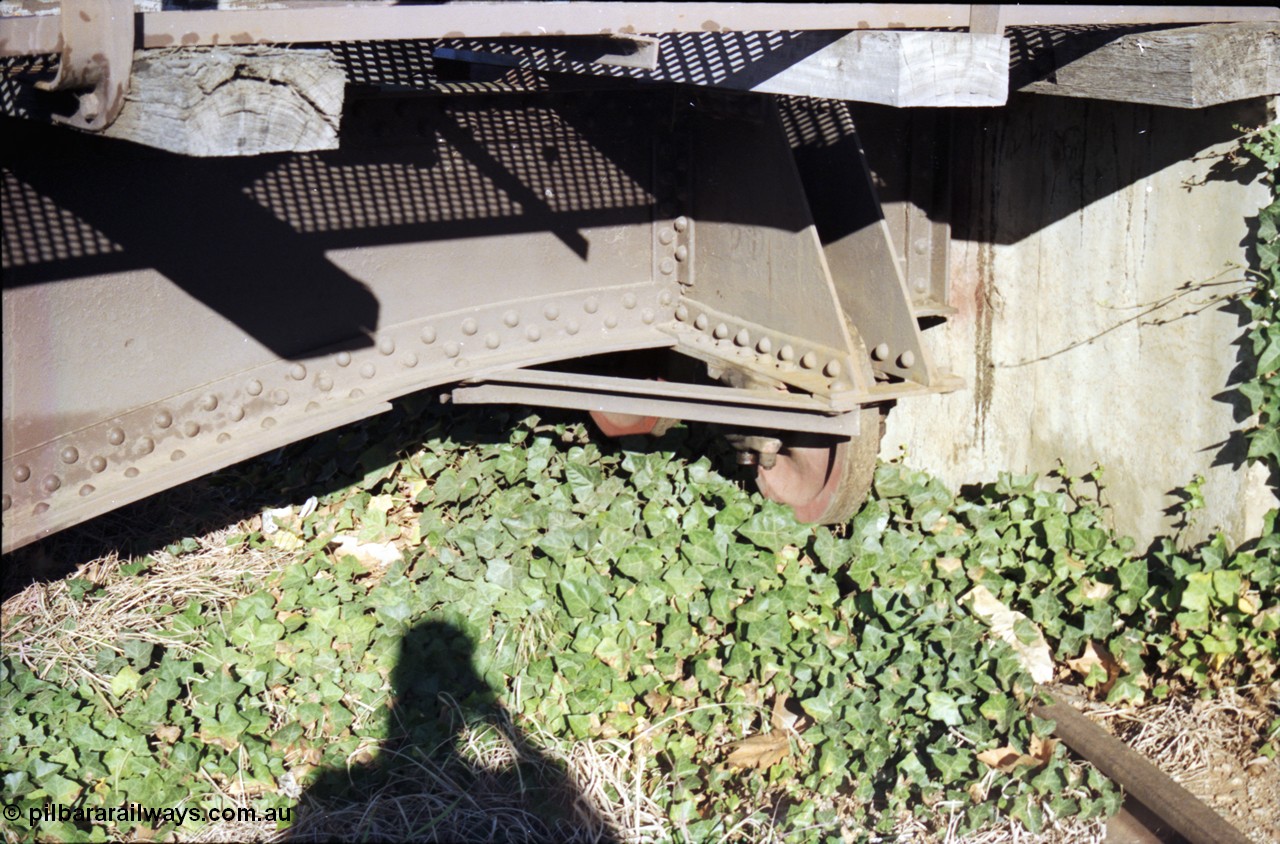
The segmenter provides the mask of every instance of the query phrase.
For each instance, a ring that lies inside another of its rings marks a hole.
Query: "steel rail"
[[[598,2],[549,3],[537,2],[480,2],[423,6],[395,6],[360,4],[249,10],[137,12],[135,46],[143,48],[253,44],[282,44],[447,38],[705,32],[949,28],[968,28],[982,16],[969,4],[901,4]],[[1280,21],[1280,11],[1273,7],[1000,5],[999,16],[1002,27],[1035,26],[1168,24],[1173,25],[1251,21]],[[63,48],[59,15],[0,17],[0,57],[55,53]]]
[[[1067,746],[1090,762],[1178,834],[1193,844],[1248,844],[1249,839],[1210,808],[1141,755],[1060,699],[1050,694],[1051,704],[1036,706],[1033,711],[1038,716],[1055,722],[1055,733]]]

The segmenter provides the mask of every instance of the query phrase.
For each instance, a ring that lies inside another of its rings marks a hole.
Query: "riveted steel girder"
[[[12,121],[4,157],[4,550],[215,469],[380,410],[396,395],[501,369],[606,352],[673,345],[659,324],[670,320],[679,286],[655,268],[657,219],[668,229],[679,210],[654,177],[660,96],[609,97],[422,100],[371,103],[368,120],[398,119],[421,130],[417,143],[386,146],[373,131],[368,145],[325,154],[200,161]]]
[[[853,431],[858,406],[942,387],[928,379],[876,369],[863,341],[883,323],[914,324],[895,263],[887,281],[855,266],[838,274],[812,214],[773,100],[753,96],[691,100],[676,89],[384,98],[352,104],[343,149],[334,152],[208,160],[191,159],[108,139],[7,120],[4,155],[3,546],[6,550],[218,468],[384,409],[397,396],[436,385],[493,377],[504,388],[470,393],[471,400],[542,396],[549,404],[590,400],[591,386],[518,382],[514,369],[613,352],[669,347],[740,378],[735,386],[771,385],[788,391],[748,400],[740,391],[647,390],[611,383],[598,389],[616,411],[664,401],[692,418],[802,430]],[[883,226],[869,225],[863,236],[885,238]]]

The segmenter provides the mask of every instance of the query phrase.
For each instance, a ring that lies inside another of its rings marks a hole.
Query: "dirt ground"
[[[1280,762],[1258,754],[1262,733],[1280,714],[1280,680],[1269,686],[1222,690],[1216,698],[1207,701],[1187,694],[1141,707],[1115,707],[1094,703],[1073,701],[1087,716],[1130,745],[1257,844],[1280,843]]]

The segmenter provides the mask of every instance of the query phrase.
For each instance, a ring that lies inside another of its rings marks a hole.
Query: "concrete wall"
[[[960,313],[925,335],[937,363],[966,379],[966,390],[903,403],[890,416],[881,456],[894,457],[905,446],[912,464],[934,472],[952,486],[993,479],[998,470],[1049,472],[1061,458],[1075,475],[1100,462],[1116,528],[1145,542],[1170,529],[1171,492],[1203,473],[1208,509],[1195,520],[1187,538],[1197,538],[1220,526],[1236,542],[1259,534],[1262,514],[1276,503],[1261,467],[1244,468],[1241,411],[1231,395],[1242,357],[1243,308],[1212,299],[1241,288],[1251,216],[1270,200],[1256,170],[1237,172],[1223,155],[1234,147],[1235,125],[1258,126],[1268,119],[1268,103],[1258,100],[1194,111],[1031,95],[1015,95],[1007,108],[960,115],[955,147],[951,302]]]

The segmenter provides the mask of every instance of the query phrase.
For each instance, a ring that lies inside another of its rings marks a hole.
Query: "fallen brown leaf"
[[[790,752],[790,743],[784,732],[776,731],[770,734],[755,736],[728,744],[726,748],[732,748],[725,759],[732,768],[767,770],[787,757]]]
[[[181,738],[182,730],[179,726],[173,725],[161,725],[155,729],[154,733],[156,737],[168,744],[174,744]]]
[[[1108,678],[1100,687],[1101,693],[1106,694],[1110,689],[1121,672],[1121,668],[1107,648],[1092,640],[1086,644],[1080,658],[1067,660],[1067,665],[1082,676],[1087,677],[1094,666],[1100,666],[1105,672]]]
[[[1051,759],[1056,743],[1056,739],[1043,739],[1038,736],[1032,736],[1029,752],[1025,754],[1011,746],[990,749],[977,754],[977,759],[990,767],[1005,773],[1011,772],[1021,767],[1039,768]]]

